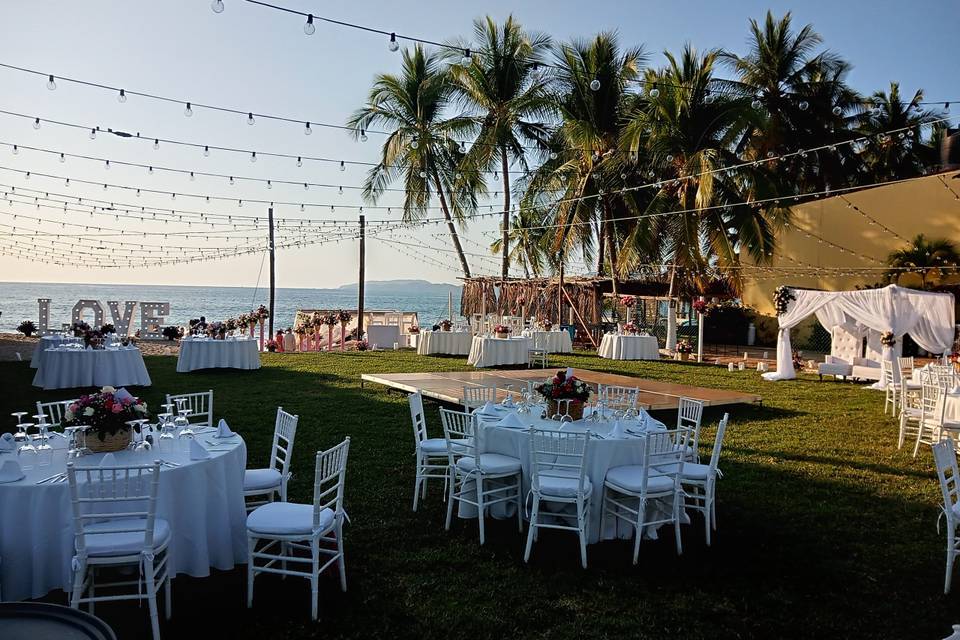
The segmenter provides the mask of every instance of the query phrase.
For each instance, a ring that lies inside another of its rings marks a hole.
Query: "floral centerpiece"
[[[113,387],[105,386],[97,393],[82,396],[68,406],[64,414],[64,426],[88,426],[86,442],[87,447],[95,452],[119,451],[125,449],[129,443],[131,437],[129,421],[148,418],[147,404],[124,389],[117,390]]]
[[[553,325],[552,321],[548,318],[543,318],[539,321],[541,325],[546,332],[552,330]]]
[[[338,325],[338,318],[337,314],[330,313],[322,316],[321,320],[322,324],[331,327]]]
[[[798,350],[792,350],[792,361],[795,371],[802,371],[804,367],[803,355],[802,351]]]
[[[85,346],[89,347],[93,349],[99,350],[104,348],[105,339],[103,334],[101,331],[94,329],[89,329],[84,332],[82,336]]]
[[[438,324],[441,331],[450,331],[452,328],[452,322],[447,319],[442,319]]]
[[[111,323],[106,323],[100,327],[101,333],[106,334],[111,334],[116,333],[115,325]]]
[[[686,360],[688,356],[692,353],[693,349],[692,345],[687,339],[682,339],[677,342],[676,347],[676,351],[680,356],[682,360]]]
[[[636,300],[635,296],[629,295],[620,296],[620,300],[621,304],[627,308],[631,308],[636,305]]]
[[[256,321],[262,322],[270,318],[270,312],[268,308],[264,305],[260,305],[256,310],[251,313],[254,315]]]
[[[560,370],[552,379],[534,386],[534,390],[546,399],[548,406],[547,415],[551,416],[561,413],[561,402],[566,405],[565,401],[569,400],[569,406],[564,408],[573,420],[580,420],[583,416],[584,405],[589,399],[592,390],[587,383],[572,375],[568,376],[566,371]]]
[[[87,323],[82,321],[72,323],[71,330],[74,336],[74,337],[83,338],[85,333],[91,330],[91,327]]]
[[[501,324],[497,324],[493,330],[497,338],[508,338],[512,330],[510,326],[505,325]]]
[[[413,334],[419,334],[420,330],[420,326],[414,325],[408,329],[408,333]]]
[[[226,332],[226,327],[224,323],[217,321],[210,323],[207,327],[207,332],[210,337],[216,339],[224,339]]]
[[[893,347],[897,344],[897,340],[895,334],[891,331],[886,331],[881,334],[880,339],[881,345],[888,347]]]
[[[352,320],[352,315],[348,311],[342,310],[337,311],[337,318],[341,325],[345,325]]]
[[[638,333],[639,329],[635,323],[631,321],[623,325],[623,329],[624,333],[630,334],[632,335]]]
[[[169,341],[174,341],[178,339],[183,337],[184,333],[184,329],[179,326],[170,325],[164,327],[160,333]]]
[[[783,315],[786,312],[790,302],[796,300],[796,296],[793,294],[792,290],[782,285],[777,287],[774,293],[774,304],[777,316]]]
[[[237,318],[229,318],[224,321],[225,328],[229,331],[235,331],[238,327]]]
[[[269,339],[266,343],[266,347],[267,351],[272,352],[276,352],[278,348],[278,342],[274,339]]]

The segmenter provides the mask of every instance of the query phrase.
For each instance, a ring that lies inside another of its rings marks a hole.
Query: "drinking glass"
[[[501,403],[502,406],[507,407],[511,407],[514,405],[512,393],[514,388],[512,384],[507,384],[509,385],[505,385],[506,396]]]
[[[26,439],[27,435],[23,428],[22,416],[28,415],[28,412],[21,411],[12,413],[10,414],[17,419],[17,430],[14,435],[15,441],[21,441]]]
[[[170,413],[158,414],[160,433],[157,443],[158,449],[164,452],[171,453],[174,449],[174,439],[175,441],[174,429]]]
[[[21,468],[24,470],[32,469],[38,462],[39,454],[31,436],[29,434],[29,428],[35,425],[31,423],[23,423],[25,437],[22,444],[18,449],[17,453]]]
[[[560,423],[568,423],[574,421],[570,413],[570,408],[572,401],[571,399],[565,399],[558,402],[558,408],[562,407],[562,414],[560,418]]]

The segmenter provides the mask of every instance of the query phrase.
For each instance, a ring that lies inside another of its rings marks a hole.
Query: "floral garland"
[[[339,322],[345,325],[352,320],[352,315],[348,311],[340,310],[336,314]]]
[[[774,304],[777,316],[785,314],[788,308],[790,302],[796,300],[796,297],[790,288],[782,285],[777,287],[774,293]]]
[[[893,347],[897,344],[897,340],[895,334],[891,331],[886,331],[881,334],[880,339],[881,345],[888,347]]]
[[[331,327],[335,326],[338,322],[338,315],[333,313],[325,315],[321,315],[321,324]]]

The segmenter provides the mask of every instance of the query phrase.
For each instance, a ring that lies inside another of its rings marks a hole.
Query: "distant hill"
[[[456,298],[460,296],[461,287],[456,285],[441,283],[433,283],[423,280],[388,280],[386,281],[369,281],[365,283],[365,293],[375,295],[413,295],[436,296],[447,296],[448,292],[452,292]],[[354,283],[338,286],[337,291],[357,291],[358,283]]]

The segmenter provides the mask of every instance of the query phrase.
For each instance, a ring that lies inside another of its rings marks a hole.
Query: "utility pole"
[[[274,229],[273,208],[272,206],[268,208],[269,240],[269,276],[270,280],[269,301],[270,316],[269,317],[269,334],[268,339],[273,339],[274,335],[275,299],[275,258],[274,235]]]
[[[559,269],[559,280],[557,298],[558,298],[557,303],[558,316],[557,325],[559,326],[563,324],[562,311],[562,302],[564,287],[564,264],[563,255],[562,251],[558,253]]]
[[[364,320],[364,292],[365,270],[365,217],[362,213],[359,217],[359,267],[358,290],[358,306],[357,337],[358,341],[363,340]]]

